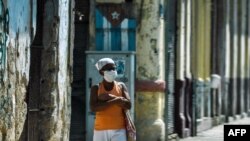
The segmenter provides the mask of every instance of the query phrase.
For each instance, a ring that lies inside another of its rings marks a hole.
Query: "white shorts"
[[[94,130],[94,132],[93,141],[126,141],[126,130],[124,129],[118,129],[116,130]]]

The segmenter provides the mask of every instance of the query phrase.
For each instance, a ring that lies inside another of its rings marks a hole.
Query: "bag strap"
[[[123,91],[124,91],[123,83],[122,82],[118,82],[118,84],[122,92],[122,95],[125,99],[125,95]]]

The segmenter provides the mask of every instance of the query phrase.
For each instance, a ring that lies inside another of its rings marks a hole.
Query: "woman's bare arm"
[[[131,102],[129,94],[127,88],[125,84],[121,82],[119,82],[119,84],[121,88],[122,92],[122,97],[123,95],[122,100],[119,104],[123,109],[131,109]]]
[[[122,99],[121,97],[114,97],[111,95],[104,95],[102,96],[106,98],[109,100],[104,100],[106,101],[98,99],[98,85],[96,85],[91,88],[90,103],[90,107],[92,112],[100,111],[104,109],[113,104],[117,104],[121,103]]]

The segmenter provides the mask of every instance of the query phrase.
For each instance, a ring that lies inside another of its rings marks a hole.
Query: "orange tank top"
[[[116,129],[121,129],[125,128],[124,114],[122,108],[117,105],[110,105],[110,106],[105,109],[106,110],[96,112],[95,126],[95,130],[99,130]],[[118,96],[122,96],[122,92],[117,82],[115,80],[114,82],[114,86],[112,90],[110,91],[106,91],[104,87],[103,83],[100,83],[98,91],[98,95],[101,94],[105,93],[109,93]]]

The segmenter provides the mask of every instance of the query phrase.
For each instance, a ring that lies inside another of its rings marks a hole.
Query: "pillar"
[[[162,1],[154,1],[142,0],[140,10],[141,12],[138,23],[137,36],[137,45],[136,50],[137,54],[136,59],[136,83],[135,90],[136,88],[135,109],[135,122],[137,130],[137,140],[149,141],[156,140],[161,141],[165,140],[165,125],[163,117],[164,113],[165,92],[164,69],[164,43],[163,45],[164,24],[162,15],[160,7],[163,6]]]

